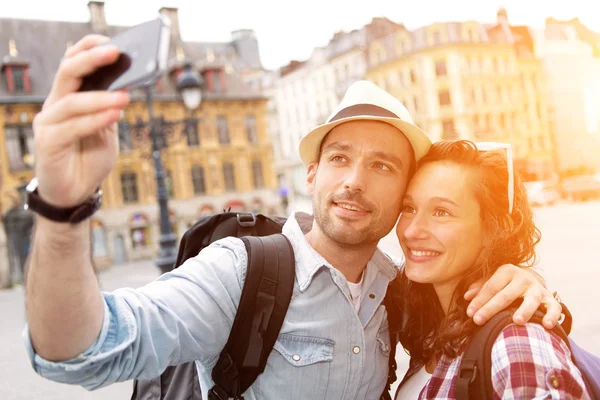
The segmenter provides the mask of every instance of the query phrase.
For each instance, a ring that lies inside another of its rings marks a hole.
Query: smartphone
[[[170,40],[170,23],[168,19],[161,17],[135,26],[115,36],[108,42],[102,45],[111,44],[117,46],[121,54],[115,63],[100,68],[84,78],[79,91],[106,90],[112,91],[124,89],[131,90],[153,81],[162,75],[166,69]]]

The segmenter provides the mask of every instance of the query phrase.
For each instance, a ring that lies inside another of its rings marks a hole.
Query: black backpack
[[[225,212],[202,218],[185,233],[181,241],[175,268],[189,258],[197,256],[199,252],[213,242],[229,236],[240,237],[244,242],[248,255],[248,269],[237,313],[227,342],[212,372],[212,378],[215,384],[208,394],[209,400],[243,399],[242,395],[264,370],[268,358],[281,329],[292,295],[295,277],[295,264],[293,250],[288,240],[281,232],[285,218],[243,213]],[[168,367],[161,376],[148,380],[135,380],[132,400],[197,400],[202,399],[195,362]],[[391,400],[389,389],[396,378],[395,344],[392,340],[389,362],[390,366],[386,388],[381,400]]]
[[[493,390],[491,374],[492,368],[491,354],[494,343],[501,331],[513,322],[512,318],[516,307],[511,307],[499,313],[478,329],[469,340],[460,365],[456,385],[456,399],[461,400],[480,400],[493,399]],[[572,324],[572,316],[565,305],[561,303],[566,319],[552,330],[569,346],[572,353],[573,362],[577,365],[582,374],[587,390],[593,400],[600,400],[600,389],[599,385],[600,379],[600,358],[578,347],[569,336]],[[529,322],[542,324],[543,312],[537,311]]]

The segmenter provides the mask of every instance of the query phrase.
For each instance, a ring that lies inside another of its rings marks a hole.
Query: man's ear
[[[315,183],[318,164],[318,162],[314,162],[314,163],[309,164],[307,170],[307,178],[306,176],[307,190],[308,194],[312,196],[314,192],[314,187]]]

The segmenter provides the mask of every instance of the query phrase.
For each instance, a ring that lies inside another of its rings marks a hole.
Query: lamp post
[[[177,238],[173,231],[169,215],[168,198],[168,194],[165,182],[165,172],[162,162],[157,129],[153,116],[152,97],[153,84],[146,87],[146,100],[149,118],[149,125],[152,144],[152,157],[154,162],[157,191],[157,199],[159,208],[160,224],[160,234],[158,258],[156,263],[162,273],[168,272],[173,268],[177,255]],[[188,109],[193,110],[197,108],[201,101],[201,96],[202,80],[197,71],[193,70],[191,64],[187,63],[176,82],[176,87],[183,100],[184,104]]]

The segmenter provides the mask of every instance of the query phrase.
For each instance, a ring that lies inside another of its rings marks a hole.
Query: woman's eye
[[[410,205],[405,205],[403,208],[402,213],[414,213],[415,211],[414,207],[413,207]]]
[[[345,161],[344,157],[340,156],[335,156],[331,158],[332,161],[338,163],[343,162]]]
[[[443,209],[438,209],[434,212],[434,216],[439,217],[449,216],[451,215],[447,210]]]

